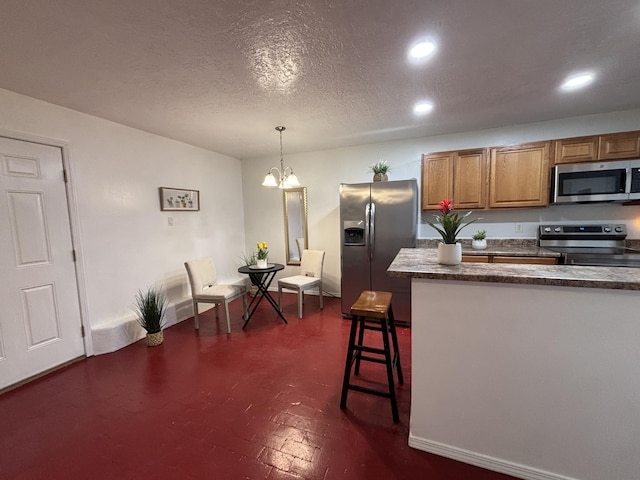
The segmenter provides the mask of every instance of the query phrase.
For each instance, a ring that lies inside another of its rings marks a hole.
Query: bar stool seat
[[[392,293],[383,291],[363,291],[350,309],[351,319],[351,327],[340,404],[340,409],[345,409],[348,391],[353,390],[390,399],[393,421],[398,424],[399,418],[393,372],[395,366],[399,384],[403,385],[403,378],[392,304]],[[366,361],[385,364],[387,374],[388,390],[378,390],[351,383],[351,371],[355,362],[354,375],[359,375],[361,361]],[[383,343],[383,348],[371,347],[364,344],[364,330],[372,330],[381,332]],[[392,357],[389,339],[390,332],[394,351]]]

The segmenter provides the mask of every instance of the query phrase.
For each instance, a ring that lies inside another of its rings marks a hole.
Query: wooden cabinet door
[[[513,207],[528,207],[547,206],[549,198],[549,180],[550,172],[549,165],[550,141],[546,141],[511,147],[491,149],[490,162],[489,208]]]
[[[598,161],[598,154],[599,136],[589,136],[587,137],[579,137],[556,140],[554,142],[554,164],[560,164],[595,161]]]
[[[487,204],[488,176],[487,154],[485,149],[470,150],[454,152],[453,157],[453,198],[456,209],[482,208],[486,208]]]
[[[422,210],[431,210],[438,209],[439,203],[443,200],[449,200],[453,199],[453,151],[429,155],[423,155],[422,160]]]
[[[492,260],[493,263],[514,264],[528,264],[551,265],[556,265],[558,262],[557,258],[551,257],[525,257],[519,256],[515,257],[505,256],[493,256]]]
[[[462,262],[469,263],[490,263],[490,258],[489,256],[479,255],[462,255]]]
[[[599,155],[599,160],[635,159],[640,158],[640,131],[604,135],[600,136]]]

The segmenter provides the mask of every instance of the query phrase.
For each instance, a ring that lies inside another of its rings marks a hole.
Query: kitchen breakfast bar
[[[401,249],[386,273],[390,276],[412,278],[412,390],[409,446],[526,479],[640,479],[640,268],[471,263],[449,266],[437,264],[435,248]]]

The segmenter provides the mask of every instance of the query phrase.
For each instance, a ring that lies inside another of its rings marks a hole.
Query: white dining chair
[[[304,238],[296,238],[297,249],[298,253],[298,259],[301,259],[302,257],[302,253],[304,249]]]
[[[319,303],[320,309],[323,309],[323,296],[322,283],[323,265],[325,252],[318,250],[310,250],[306,249],[302,251],[302,255],[299,275],[287,277],[278,280],[279,307],[282,312],[282,289],[297,291],[298,297],[298,315],[301,320],[303,315],[304,291],[317,287],[319,294]]]
[[[227,325],[227,332],[231,333],[230,319],[228,303],[239,297],[242,297],[243,303],[243,310],[246,317],[247,309],[247,289],[244,285],[222,284],[217,283],[217,274],[214,262],[210,256],[202,258],[188,261],[184,264],[187,272],[191,288],[193,306],[195,329],[199,329],[198,308],[198,303],[211,303],[215,304],[215,308],[216,318],[219,318],[218,305],[224,305]]]

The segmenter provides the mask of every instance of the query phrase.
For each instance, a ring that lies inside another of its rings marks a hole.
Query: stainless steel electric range
[[[627,235],[626,225],[622,224],[548,224],[539,226],[539,245],[544,248],[561,253],[561,262],[568,265],[640,267],[640,250],[635,250],[625,246],[625,239]]]

